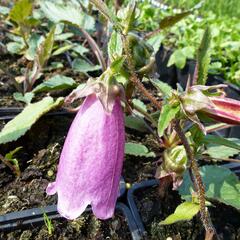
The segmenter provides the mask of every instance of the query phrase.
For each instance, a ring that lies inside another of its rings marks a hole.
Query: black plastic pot
[[[132,212],[132,214],[137,225],[139,229],[139,232],[143,240],[144,239],[148,239],[147,236],[147,231],[146,231],[141,217],[136,204],[135,198],[135,194],[140,191],[147,188],[158,186],[159,182],[159,180],[155,179],[151,179],[153,180],[148,180],[135,184],[129,189],[127,197],[128,203],[129,206]],[[230,169],[238,175],[240,179],[240,164],[238,163],[229,163],[231,164],[227,164],[221,165]]]
[[[134,197],[135,192],[146,188],[154,186],[159,184],[159,180],[153,179],[154,180],[149,180],[145,181],[135,184],[130,188],[128,192],[127,197],[128,204],[130,208],[134,219],[138,227],[139,231],[139,233],[142,239],[146,239],[147,235],[145,228],[138,210],[136,204]]]
[[[0,231],[4,231],[8,232],[20,229],[26,229],[44,225],[44,219],[43,214],[47,215],[49,219],[54,220],[56,220],[62,218],[57,211],[57,206],[55,205],[51,205],[43,208],[34,208],[26,210],[11,213],[0,216]],[[129,230],[131,234],[133,240],[140,240],[140,234],[139,236],[137,225],[136,225],[130,210],[129,209],[125,204],[119,202],[119,203],[116,204],[116,210],[117,212],[121,212],[125,217],[128,224]],[[91,208],[87,208],[85,212],[89,213],[91,212]]]

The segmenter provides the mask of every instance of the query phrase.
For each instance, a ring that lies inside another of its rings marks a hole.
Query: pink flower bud
[[[209,98],[213,104],[209,108],[205,108],[201,111],[203,112],[210,117],[220,122],[221,122],[234,125],[239,125],[240,123],[240,101],[235,100],[233,99],[222,97],[209,97]]]
[[[50,184],[47,189],[47,193],[51,195],[57,193],[58,195],[58,210],[61,215],[69,219],[74,219],[81,215],[89,204],[91,205],[93,212],[97,218],[102,219],[111,218],[114,212],[119,189],[119,184],[124,155],[125,132],[124,131],[124,116],[119,97],[115,98],[112,110],[109,114],[104,110],[103,106],[94,93],[86,98],[75,118],[67,135],[61,155],[56,181]]]

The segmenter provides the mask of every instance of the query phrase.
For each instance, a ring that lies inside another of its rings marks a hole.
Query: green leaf
[[[15,22],[19,25],[22,23],[31,15],[32,11],[32,1],[30,0],[18,0],[14,5],[12,9],[10,11],[9,16],[11,20]]]
[[[143,119],[140,117],[129,116],[125,117],[125,126],[128,128],[136,130],[140,132],[147,132],[148,130]]]
[[[55,75],[55,76],[47,80],[40,84],[35,88],[33,90],[34,93],[49,91],[54,90],[59,90],[75,88],[77,84],[76,83],[72,78],[61,75]]]
[[[10,11],[10,9],[9,8],[4,6],[0,6],[0,14],[4,15],[8,15]]]
[[[132,101],[133,105],[136,109],[139,109],[143,112],[147,112],[147,107],[141,100],[137,99],[133,99]],[[134,111],[137,115],[142,116],[143,116],[142,114],[137,111]]]
[[[73,48],[73,44],[67,44],[65,45],[61,47],[60,47],[53,52],[52,55],[52,56],[56,56],[61,54]]]
[[[20,101],[26,103],[26,104],[30,104],[32,100],[33,96],[34,98],[34,93],[30,92],[28,92],[23,95],[23,94],[19,92],[15,92],[13,95],[13,96],[16,101]]]
[[[122,55],[123,44],[122,43],[121,35],[115,31],[113,31],[111,35],[111,37],[108,44],[108,55],[110,60],[113,61],[118,57],[121,57]]]
[[[209,27],[207,27],[205,31],[199,48],[197,54],[197,79],[196,83],[199,85],[205,85],[207,80],[208,70],[210,62],[210,55],[208,51],[210,47],[211,39],[211,35]]]
[[[202,153],[205,154],[206,154],[213,158],[219,159],[219,160],[232,157],[240,153],[240,150],[239,150],[225,146],[215,145],[210,144],[212,145],[207,146],[207,150]],[[237,142],[240,143],[240,141]]]
[[[173,26],[175,24],[184,18],[192,13],[192,11],[188,11],[184,12],[177,14],[173,16],[168,16],[161,20],[160,25],[160,29],[162,29]]]
[[[17,148],[11,151],[5,155],[5,158],[9,160],[13,159],[15,154],[20,151],[23,147],[17,147]]]
[[[172,94],[172,90],[173,90],[170,85],[169,85],[166,83],[156,79],[153,80],[153,79],[150,80],[151,82],[154,86],[155,87],[166,97],[170,97]]]
[[[51,56],[52,51],[54,42],[54,38],[55,26],[54,26],[47,35],[45,40],[44,41],[41,45],[40,50],[38,54],[38,59],[41,67],[43,67]]]
[[[169,67],[175,64],[179,69],[181,69],[185,66],[187,57],[185,55],[183,51],[181,50],[183,49],[178,49],[174,51],[170,57],[167,65]]]
[[[75,58],[72,64],[73,64],[72,66],[74,71],[85,73],[93,71],[96,71],[101,69],[101,66],[97,65],[90,65],[89,63],[82,59],[78,58],[76,60]]]
[[[94,18],[84,13],[79,5],[69,1],[65,4],[61,4],[49,1],[43,0],[41,1],[40,2],[40,6],[42,10],[46,16],[48,18],[52,21],[56,23],[62,21],[64,21],[78,26],[79,27],[86,29],[84,30],[94,31],[95,29],[95,23]]]
[[[114,74],[118,74],[120,71],[124,63],[125,59],[125,58],[121,56],[122,57],[118,57],[114,60],[112,62],[110,66],[111,69]]]
[[[179,221],[191,220],[199,211],[200,209],[200,205],[192,202],[183,202],[176,208],[174,213],[170,215],[164,220],[160,222],[160,225],[167,225],[172,224]]]
[[[203,143],[208,144],[214,144],[223,145],[227,147],[233,148],[239,150],[240,150],[240,144],[236,143],[234,140],[230,139],[232,138],[228,139],[218,136],[212,135],[206,135],[202,140]]]
[[[7,46],[7,50],[12,54],[20,54],[24,47],[24,43],[22,42],[10,42],[5,46]]]
[[[165,37],[164,36],[162,33],[158,33],[160,34],[157,34],[153,36],[147,40],[147,43],[153,47],[154,51],[155,54],[159,49],[161,44]]]
[[[158,123],[158,133],[159,137],[162,137],[166,128],[168,127],[171,121],[175,118],[176,114],[180,111],[180,107],[178,106],[173,107],[172,105],[168,104],[164,105],[162,106],[164,107],[162,107]]]
[[[55,102],[52,97],[46,97],[41,100],[41,101],[31,104],[24,108],[24,110],[13,119],[6,124],[0,133],[0,144],[2,144],[16,140],[26,133],[37,120],[43,115],[52,109],[62,104],[63,102],[63,98],[58,98]]]
[[[137,156],[146,157],[154,157],[156,156],[154,152],[149,151],[147,147],[141,144],[135,143],[131,143],[129,142],[125,144],[125,154]]]
[[[40,34],[34,33],[30,36],[30,37],[28,41],[28,45],[29,47],[25,53],[25,57],[30,61],[33,61],[36,55],[37,50],[41,43],[43,42],[44,38],[45,37],[38,35]]]
[[[116,15],[114,14],[102,0],[90,0],[91,3],[94,4],[97,9],[110,21],[116,25],[115,27],[117,27],[118,23]]]
[[[86,48],[79,44],[77,45],[71,49],[76,52],[82,56],[86,53],[89,52],[89,49]]]
[[[219,201],[228,205],[230,205],[240,210],[240,182],[237,176],[227,168],[216,166],[207,165],[200,168],[200,173],[202,177],[206,192],[206,197],[211,200],[212,199]],[[179,188],[179,192],[184,199],[191,194],[193,188],[191,180],[188,173],[189,172],[185,172],[183,183]]]

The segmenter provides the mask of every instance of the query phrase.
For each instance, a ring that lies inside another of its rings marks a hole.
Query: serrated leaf
[[[162,29],[173,26],[175,24],[181,20],[185,17],[191,14],[193,12],[191,11],[188,11],[184,12],[177,14],[173,16],[168,16],[161,20],[160,25],[160,29]]]
[[[73,63],[72,64],[73,70],[80,72],[85,73],[93,71],[96,71],[101,69],[101,66],[97,65],[92,65],[85,61],[85,60],[78,58],[80,59],[74,59]]]
[[[149,151],[147,147],[141,144],[135,143],[131,143],[129,142],[125,144],[125,154],[137,156],[146,157],[154,157],[156,156],[154,152]]]
[[[227,147],[233,148],[239,150],[240,150],[240,144],[236,143],[237,142],[231,139],[231,138],[229,139],[214,135],[206,135],[202,140],[203,143],[208,144],[214,144],[223,145]]]
[[[55,76],[40,84],[35,88],[34,88],[32,92],[38,93],[39,92],[49,91],[54,90],[59,90],[75,88],[77,84],[76,83],[72,78],[61,75],[55,75]]]
[[[129,116],[125,117],[125,126],[128,128],[136,130],[140,132],[147,132],[148,130],[143,119],[140,117]]]
[[[221,160],[222,159],[233,157],[235,155],[239,154],[240,150],[239,150],[232,148],[224,146],[215,145],[211,145],[206,148],[208,149],[204,151],[203,154],[206,154],[213,158]]]
[[[150,80],[151,82],[154,86],[155,87],[166,97],[170,97],[172,94],[172,90],[173,90],[171,86],[169,85],[168,84],[156,79],[153,80],[153,79]]]
[[[200,209],[200,205],[192,202],[183,202],[176,208],[174,213],[168,216],[165,220],[160,222],[160,225],[167,225],[172,224],[179,221],[191,220],[199,211]]]
[[[206,192],[205,194],[208,199],[213,199],[234,207],[240,210],[240,182],[237,176],[227,168],[216,166],[207,165],[200,168],[200,173],[202,177]],[[188,172],[185,172],[183,183],[179,188],[179,192],[184,199],[187,198],[187,195],[190,195],[193,188],[191,180],[189,176]]]
[[[205,85],[207,80],[208,70],[210,62],[210,56],[209,51],[211,40],[211,35],[209,27],[207,27],[205,31],[199,48],[197,54],[197,79],[196,83],[199,85]]]
[[[43,0],[40,3],[41,10],[43,11],[47,18],[56,23],[58,22],[65,21],[69,23],[73,24],[90,31],[94,31],[95,29],[95,23],[94,18],[84,13],[79,5],[69,2],[66,4],[61,4],[49,1]]]
[[[30,0],[18,0],[14,5],[12,9],[10,11],[9,16],[11,20],[15,22],[19,25],[25,21],[26,19],[26,18],[30,16],[32,12],[32,1]]]
[[[111,35],[111,37],[108,44],[108,55],[110,60],[113,61],[118,57],[122,56],[122,52],[123,46],[122,42],[121,35],[115,31],[113,31]]]
[[[52,51],[54,42],[54,38],[55,26],[54,26],[47,35],[45,40],[44,41],[41,45],[40,50],[38,54],[38,58],[40,66],[43,67],[51,56]]]
[[[26,133],[37,120],[43,115],[52,109],[58,106],[63,103],[63,98],[58,98],[55,102],[52,97],[46,97],[41,100],[41,101],[31,104],[30,104],[19,114],[12,120],[7,123],[4,127],[0,133],[0,144],[2,144],[16,140]]]
[[[164,107],[162,107],[158,123],[158,133],[159,137],[162,137],[164,133],[164,132],[169,125],[171,121],[175,118],[176,114],[180,111],[180,107],[178,106],[174,107],[169,104],[165,105],[162,106]]]

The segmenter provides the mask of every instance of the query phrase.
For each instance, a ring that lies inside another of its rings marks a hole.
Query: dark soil
[[[135,199],[142,219],[148,234],[147,240],[171,239],[174,240],[204,240],[204,229],[199,216],[194,217],[193,220],[189,221],[180,222],[170,225],[162,226],[158,223],[163,220],[168,216],[173,213],[177,206],[181,203],[181,199],[177,192],[170,189],[164,199],[160,199],[159,192],[157,187],[153,187],[136,192],[136,197]],[[215,227],[218,234],[218,240],[240,240],[240,212],[233,208],[219,203],[214,203],[214,206],[210,207],[209,208],[210,213],[213,224]]]
[[[108,239],[115,240],[130,240],[131,236],[126,222],[124,217],[121,213],[117,213],[111,220],[102,221],[98,220],[90,214],[85,213],[75,221],[69,221],[61,219],[62,220],[52,221],[53,230],[51,234],[49,233],[47,225],[44,225],[40,227],[36,227],[26,230],[18,230],[13,232],[7,233],[0,233],[0,239],[3,240],[66,240],[74,240],[78,239],[85,240],[104,240]]]

